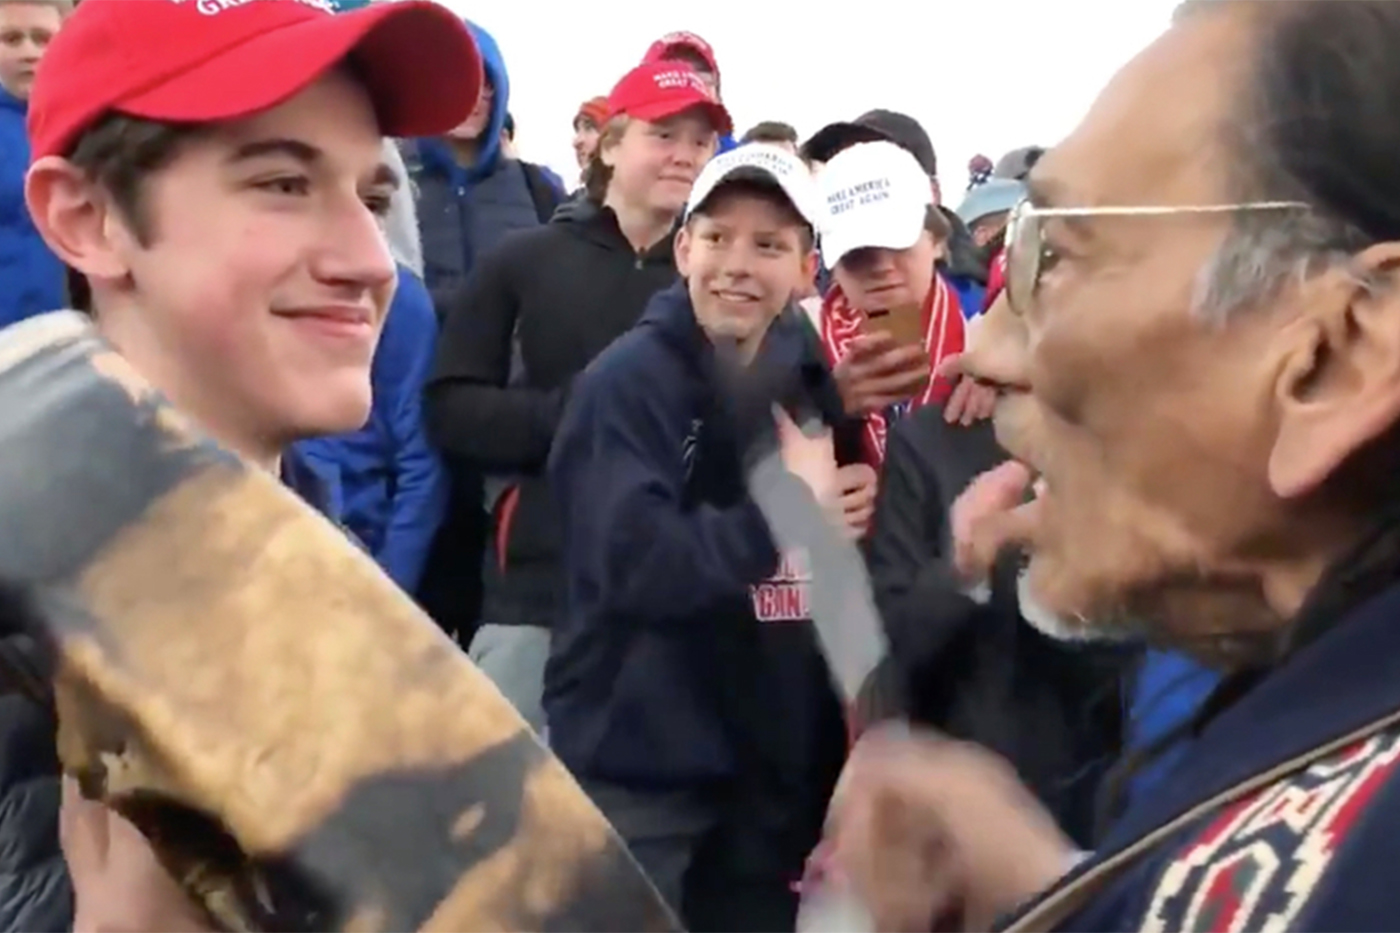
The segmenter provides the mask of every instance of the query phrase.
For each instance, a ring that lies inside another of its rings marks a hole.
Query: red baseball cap
[[[677,48],[683,48],[691,50],[704,60],[718,80],[720,74],[716,55],[711,45],[699,35],[686,31],[678,31],[669,33],[652,43],[643,59],[643,63],[653,63],[668,60]]]
[[[694,69],[681,62],[667,60],[642,64],[628,72],[613,89],[608,98],[608,118],[626,115],[650,122],[666,119],[693,108],[701,108],[706,112],[718,133],[731,134],[734,127],[729,113]]]
[[[376,3],[338,15],[328,0],[83,0],[51,42],[37,71],[29,103],[27,124],[33,159],[67,153],[81,133],[109,111],[169,123],[210,123],[247,117],[285,102],[349,56],[371,95],[384,135],[410,137],[439,135],[460,124],[474,108],[483,82],[481,56],[466,26],[450,11],[429,0]]]

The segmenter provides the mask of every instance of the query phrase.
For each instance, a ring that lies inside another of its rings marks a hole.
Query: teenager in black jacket
[[[1123,728],[1121,684],[1137,652],[1120,647],[1058,640],[1027,621],[1019,592],[1019,563],[1014,558],[1000,561],[988,586],[975,589],[957,577],[951,557],[953,503],[976,477],[1006,460],[988,420],[966,426],[948,423],[943,405],[929,405],[896,422],[890,433],[867,556],[876,598],[891,646],[889,665],[880,675],[895,678],[902,708],[885,710],[983,745],[1007,757],[1073,838],[1089,846],[1099,779],[1121,749]]]
[[[674,63],[638,67],[622,79],[609,97],[610,116],[588,176],[589,201],[544,227],[512,234],[474,267],[458,303],[447,312],[426,397],[427,426],[455,478],[475,473],[485,476],[485,505],[491,517],[483,573],[482,625],[471,642],[471,656],[537,730],[544,725],[540,696],[551,627],[558,612],[560,585],[558,520],[542,474],[571,381],[600,351],[636,323],[651,296],[676,280],[671,238],[693,182],[731,122],[726,112],[694,74]]]

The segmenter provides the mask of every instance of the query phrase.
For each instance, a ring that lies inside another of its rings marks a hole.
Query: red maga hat
[[[29,104],[27,124],[33,158],[66,153],[84,130],[110,111],[161,122],[206,123],[243,118],[283,103],[350,56],[372,99],[384,135],[409,137],[438,135],[461,123],[471,112],[481,91],[483,76],[480,54],[465,25],[450,11],[429,0],[371,4],[339,15],[325,0],[83,0],[54,37],[38,69]]]

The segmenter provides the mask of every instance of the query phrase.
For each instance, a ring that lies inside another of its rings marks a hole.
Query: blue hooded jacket
[[[24,200],[24,180],[30,159],[30,150],[25,127],[27,104],[0,88],[0,281],[5,285],[0,291],[0,327],[46,312],[66,307],[63,266],[45,244],[33,223]]]
[[[484,72],[494,91],[488,123],[482,134],[474,165],[462,166],[455,159],[447,143],[440,139],[418,139],[407,147],[406,155],[419,191],[419,214],[424,244],[425,280],[431,293],[440,301],[461,284],[478,259],[511,231],[530,228],[546,221],[567,195],[559,178],[535,165],[503,157],[499,140],[509,110],[510,80],[501,51],[491,34],[474,23],[466,22],[481,53]]]
[[[332,511],[365,546],[388,575],[407,592],[415,591],[445,507],[447,480],[439,458],[426,440],[421,414],[422,391],[435,351],[437,325],[432,303],[421,281],[408,269],[400,265],[398,286],[373,362],[371,373],[373,404],[369,422],[359,432],[302,442],[297,450],[331,487]]]
[[[424,160],[431,163],[437,168],[448,173],[455,183],[468,185],[494,173],[501,156],[500,139],[509,108],[510,83],[501,49],[491,34],[476,24],[466,21],[481,54],[484,72],[495,92],[489,120],[481,138],[481,144],[475,165],[465,168],[455,162],[445,144],[438,140],[425,140],[422,144]]]

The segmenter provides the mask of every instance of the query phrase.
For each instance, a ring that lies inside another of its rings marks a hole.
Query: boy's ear
[[[814,244],[807,252],[803,260],[803,271],[804,281],[807,283],[815,284],[819,270],[820,258],[819,252]]]
[[[125,227],[112,209],[110,203],[76,166],[62,158],[50,155],[37,161],[28,170],[25,181],[26,205],[35,227],[49,248],[64,264],[91,278],[118,280],[130,272],[123,258],[123,246],[126,241]]]
[[[674,258],[679,275],[683,278],[688,278],[690,238],[689,233],[689,222],[682,224],[675,237],[674,248]]]

